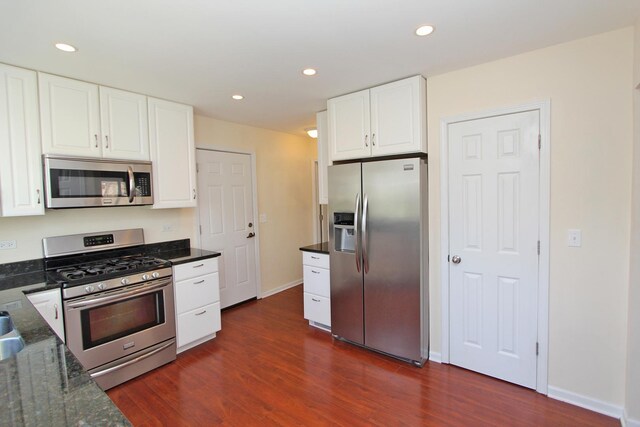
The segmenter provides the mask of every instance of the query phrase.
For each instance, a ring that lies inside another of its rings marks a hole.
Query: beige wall
[[[293,282],[299,283],[302,277],[301,257],[298,247],[312,243],[312,165],[317,153],[315,141],[308,138],[196,116],[195,121],[196,143],[203,146],[220,146],[256,152],[257,161],[258,203],[259,213],[267,213],[267,222],[259,224],[260,240],[262,292],[265,292]],[[197,212],[193,209],[152,209],[148,207],[103,209],[47,210],[45,216],[0,218],[0,240],[17,240],[17,250],[0,251],[0,263],[12,262],[43,257],[41,239],[48,236],[138,227],[144,228],[146,241],[150,243],[185,238],[190,238],[193,245],[197,243],[195,232]],[[169,225],[171,231],[162,231]]]
[[[633,94],[634,100],[633,176],[631,222],[630,274],[629,282],[628,325],[627,368],[625,410],[627,417],[640,425],[640,89],[635,89]],[[634,86],[640,88],[640,20],[636,23],[635,30],[634,57]]]
[[[627,332],[627,297],[628,293],[632,117],[632,70],[633,28],[627,28],[428,78],[429,170],[430,188],[431,316],[432,350],[441,351],[440,260],[445,255],[440,252],[440,122],[442,118],[545,99],[551,99],[551,188],[549,385],[619,406],[623,406]],[[582,229],[582,248],[567,248],[567,230],[571,228]]]
[[[200,116],[195,116],[195,139],[198,147],[223,148],[255,152],[256,156],[258,195],[258,212],[267,215],[267,222],[259,224],[262,291],[266,292],[294,282],[299,283],[302,277],[302,267],[299,247],[313,243],[312,202],[312,165],[317,156],[317,147],[315,141],[309,138],[297,136],[241,125]]]

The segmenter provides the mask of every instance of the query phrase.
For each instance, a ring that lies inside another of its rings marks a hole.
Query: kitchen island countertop
[[[299,248],[302,251],[320,253],[329,255],[329,243],[327,242],[323,242],[321,243],[313,244],[311,245]]]

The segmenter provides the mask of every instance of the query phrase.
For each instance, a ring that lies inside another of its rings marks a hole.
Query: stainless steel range
[[[144,237],[142,228],[89,234],[50,237],[43,239],[45,266],[49,279],[61,284],[67,345],[100,386],[105,390],[171,361],[176,359],[176,336],[173,280],[171,264],[167,261],[144,255],[142,248]]]

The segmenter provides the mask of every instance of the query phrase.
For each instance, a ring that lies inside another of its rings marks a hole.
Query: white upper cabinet
[[[58,154],[88,157],[100,157],[102,152],[99,107],[99,93],[97,85],[57,76],[42,73],[38,73],[42,138],[42,149],[45,154]]]
[[[191,207],[197,206],[196,193],[196,174],[193,117],[193,108],[190,106],[148,97],[150,150],[153,166],[154,208],[168,208]]]
[[[413,153],[427,153],[426,96],[426,81],[421,75],[328,100],[330,160],[334,161]]]
[[[369,157],[370,153],[369,137],[370,133],[369,89],[327,100],[328,112],[329,144],[332,161]]]
[[[13,216],[40,215],[44,214],[44,204],[42,186],[43,182],[42,175],[41,148],[38,112],[37,77],[35,71],[0,64],[0,212],[1,216]]]
[[[147,96],[43,73],[38,73],[40,93],[40,101],[41,123],[43,136],[42,145],[44,154],[53,154],[131,160],[149,160],[149,148],[147,106]]]
[[[102,140],[102,156],[107,158],[149,161],[148,115],[147,110],[147,96],[102,86],[99,88],[100,98],[101,126]]]
[[[328,137],[327,132],[328,128],[327,123],[327,111],[323,111],[316,114],[316,126],[318,134],[317,140],[318,156],[318,182],[319,204],[328,204],[328,167],[331,163],[328,159]]]

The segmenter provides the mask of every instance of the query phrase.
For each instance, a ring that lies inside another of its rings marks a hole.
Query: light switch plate
[[[263,223],[267,222],[267,215],[266,213],[263,213],[259,214],[259,219],[260,223]]]
[[[0,241],[0,250],[15,249],[16,249],[17,245],[17,244],[16,240],[8,240],[4,241]]]
[[[581,230],[577,229],[569,229],[568,232],[568,246],[571,247],[581,247]]]

